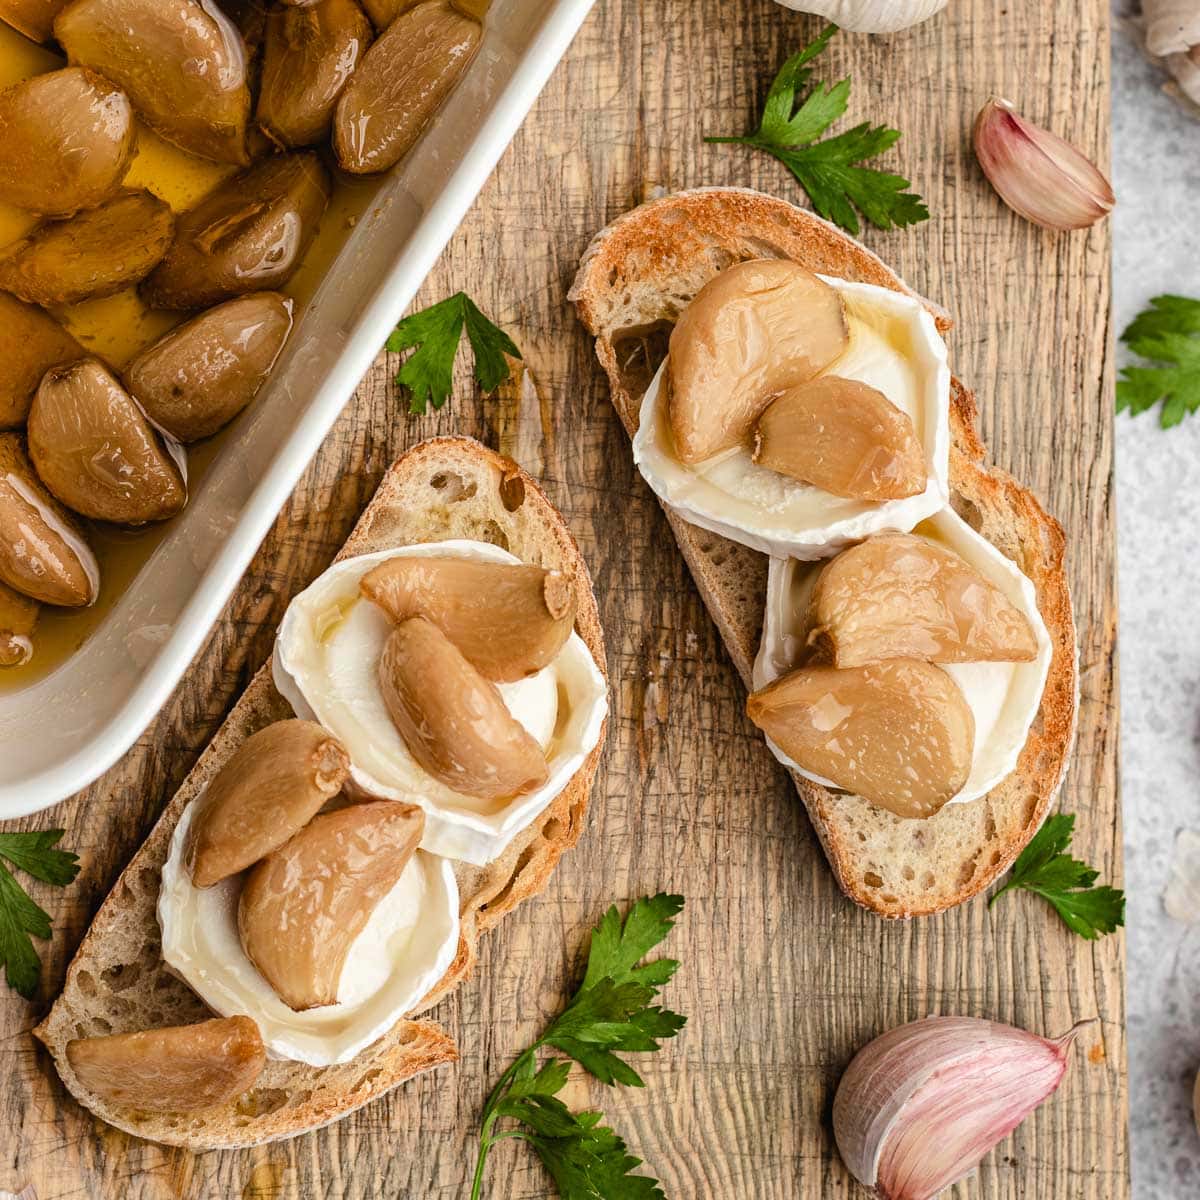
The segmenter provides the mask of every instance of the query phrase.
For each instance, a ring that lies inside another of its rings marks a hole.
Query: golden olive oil
[[[89,609],[73,610],[43,606],[33,636],[34,653],[30,662],[20,667],[0,668],[0,691],[15,691],[43,678],[79,648],[129,586],[139,586],[137,574],[173,524],[169,521],[134,530],[84,521],[86,536],[100,564],[101,584],[99,601]],[[149,309],[132,287],[113,296],[55,308],[54,314],[84,346],[114,366],[121,369],[139,352],[192,313]],[[202,160],[175,147],[139,123],[137,151],[124,186],[150,190],[179,212],[191,207],[237,168]],[[284,291],[297,301],[297,319],[375,193],[377,181],[336,179],[331,201],[303,263]],[[65,64],[60,55],[34,44],[0,21],[0,88]],[[187,447],[189,492],[196,493],[225,436],[221,433]],[[38,218],[0,202],[0,252],[35,226]]]

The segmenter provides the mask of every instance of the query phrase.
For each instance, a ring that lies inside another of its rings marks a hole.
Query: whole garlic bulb
[[[873,33],[889,33],[902,30],[925,21],[946,7],[948,0],[778,0],[785,6],[795,10],[820,15],[847,31]]]

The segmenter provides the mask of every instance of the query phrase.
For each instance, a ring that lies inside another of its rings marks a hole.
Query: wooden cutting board
[[[462,288],[516,336],[541,392],[482,400],[467,375],[442,413],[411,420],[390,381],[398,362],[382,355],[308,471],[184,682],[133,750],[99,782],[52,813],[84,860],[79,882],[63,895],[37,891],[56,919],[41,996],[31,1007],[7,993],[0,1008],[1,1189],[35,1185],[40,1200],[82,1197],[280,1200],[466,1196],[480,1105],[494,1079],[558,1009],[577,978],[579,945],[605,906],[664,888],[685,894],[688,906],[669,948],[684,964],[666,999],[691,1019],[677,1042],[638,1063],[648,1088],[618,1092],[572,1082],[570,1100],[601,1106],[674,1199],[763,1200],[860,1196],[834,1153],[828,1112],[836,1080],[857,1047],[885,1028],[935,1012],[989,1016],[1052,1035],[1095,1015],[1058,1095],[949,1195],[994,1200],[1121,1200],[1128,1196],[1122,937],[1087,943],[1069,934],[1040,900],[1022,895],[910,924],[884,924],[840,896],[791,785],[742,714],[744,694],[651,495],[636,473],[588,341],[564,298],[579,256],[595,229],[656,190],[711,184],[751,185],[800,201],[798,187],[774,160],[700,139],[749,128],[775,69],[821,25],[764,0],[602,0],[418,299],[422,306]],[[565,512],[593,569],[608,639],[614,693],[609,742],[586,831],[543,895],[525,905],[482,946],[478,974],[436,1011],[462,1047],[458,1067],[419,1080],[326,1131],[252,1151],[196,1156],[139,1142],[101,1125],[73,1104],[27,1033],[56,990],[94,909],[269,648],[287,601],[328,563],[393,456],[425,435],[466,431],[519,458]],[[906,134],[886,162],[909,177],[934,214],[923,226],[864,238],[917,288],[952,311],[951,364],[980,397],[982,431],[996,461],[1030,486],[1067,528],[1081,667],[1080,732],[1061,806],[1080,815],[1075,851],[1120,884],[1121,826],[1118,806],[1108,227],[1057,237],[1017,220],[987,188],[968,147],[972,117],[991,93],[1005,95],[1103,161],[1108,154],[1109,19],[1106,1],[954,0],[940,19],[892,39],[840,35],[823,63],[830,78],[853,75],[850,119],[892,123]],[[542,1197],[553,1192],[530,1152],[506,1142],[492,1156],[489,1196]]]

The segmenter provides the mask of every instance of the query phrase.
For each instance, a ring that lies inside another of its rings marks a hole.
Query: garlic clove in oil
[[[1047,1040],[1017,1028],[975,1017],[930,1017],[887,1032],[863,1048],[852,1061],[840,1083],[833,1105],[833,1125],[839,1152],[854,1178],[885,1200],[929,1200],[974,1170],[983,1157],[1058,1089],[1066,1069],[1069,1050],[1082,1024],[1058,1039]]]
[[[1054,230],[1084,229],[1105,216],[1116,203],[1109,181],[1080,151],[1057,135],[1022,118],[1008,100],[991,99],[981,110],[975,124],[973,137],[976,154],[983,171],[1001,198],[1017,213],[1036,224]]]

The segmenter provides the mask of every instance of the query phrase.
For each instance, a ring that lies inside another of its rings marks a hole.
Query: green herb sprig
[[[49,939],[51,932],[50,916],[33,901],[4,862],[0,862],[0,963],[4,965],[8,985],[26,999],[33,999],[41,970],[41,961],[31,938]],[[12,866],[45,883],[59,887],[65,886],[75,879],[79,870],[77,855],[54,848],[65,832],[62,828],[35,832],[0,833],[0,857]]]
[[[921,198],[912,192],[910,181],[898,175],[858,165],[889,150],[902,135],[895,129],[863,123],[837,135],[820,140],[831,125],[846,113],[851,87],[849,78],[834,84],[818,83],[804,96],[813,72],[808,64],[826,48],[838,27],[830,25],[811,43],[787,61],[773,81],[757,131],[743,136],[706,137],[705,142],[746,145],[770,153],[787,167],[808,194],[817,213],[854,235],[860,234],[859,213],[872,224],[885,230],[927,220],[930,214]]]
[[[631,1174],[642,1161],[628,1152],[625,1141],[606,1125],[600,1112],[573,1113],[556,1095],[566,1084],[571,1062],[553,1057],[538,1067],[537,1052],[547,1046],[563,1052],[603,1083],[642,1087],[645,1082],[618,1053],[658,1051],[660,1041],[676,1036],[687,1019],[653,1003],[680,963],[662,958],[642,965],[641,960],[668,935],[683,904],[683,897],[661,893],[635,902],[623,923],[614,905],[593,930],[584,980],[568,1006],[503,1075],[485,1102],[471,1200],[480,1200],[488,1152],[503,1139],[522,1139],[535,1150],[565,1200],[665,1200],[660,1185],[652,1177]],[[500,1129],[500,1121],[517,1122]]]
[[[1123,368],[1116,388],[1117,410],[1140,415],[1162,401],[1159,417],[1160,427],[1169,428],[1180,423],[1186,415],[1196,413],[1200,404],[1200,300],[1169,294],[1153,297],[1149,308],[1140,313],[1124,332],[1121,339],[1140,357],[1166,365],[1156,367],[1128,366]]]
[[[1018,889],[1028,890],[1046,899],[1070,928],[1084,939],[1093,940],[1125,924],[1125,896],[1123,891],[1106,886],[1094,887],[1100,873],[1066,853],[1072,839],[1076,817],[1072,814],[1059,814],[1049,818],[1017,859],[1010,880],[989,899],[989,909],[1005,893]]]
[[[508,334],[488,319],[465,293],[459,292],[447,299],[403,318],[385,343],[388,351],[401,352],[415,348],[415,352],[406,359],[396,377],[396,383],[410,392],[409,414],[424,414],[429,401],[438,410],[444,405],[451,392],[454,364],[464,328],[474,356],[474,374],[485,392],[492,392],[510,376],[506,355],[520,360],[520,351]]]

